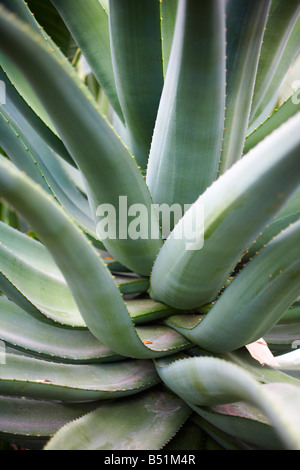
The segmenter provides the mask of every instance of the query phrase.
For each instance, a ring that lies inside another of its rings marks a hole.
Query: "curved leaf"
[[[183,327],[177,327],[176,316],[172,322],[172,317],[166,320],[168,325],[173,326],[190,340],[208,351],[225,352],[240,348],[257,340],[263,336],[274,326],[283,315],[291,304],[296,300],[300,289],[300,262],[298,257],[300,238],[300,221],[278,236],[250,262],[239,273],[225,290],[209,312],[199,324],[191,329],[184,327],[184,320],[178,324],[183,323]]]
[[[159,389],[139,394],[134,400],[123,399],[111,404],[103,405],[95,411],[63,427],[50,441],[46,446],[44,450],[123,450],[158,450],[176,433],[190,414],[190,410],[188,406],[171,392]]]
[[[60,138],[49,128],[23,98],[15,87],[11,82],[0,65],[0,79],[4,82],[6,91],[6,107],[10,101],[16,111],[18,109],[18,114],[23,116],[23,117],[35,130],[41,137],[57,154],[74,167],[75,163],[74,162]],[[12,112],[11,108],[5,107],[11,114]],[[12,114],[15,120],[17,117]]]
[[[299,185],[300,163],[299,155],[300,143],[299,127],[300,123],[300,114],[297,114],[268,137],[218,179],[197,201],[179,222],[159,253],[152,270],[150,295],[155,299],[180,309],[193,309],[214,300],[226,282],[243,253],[253,240],[280,210]],[[204,217],[201,217],[201,208],[204,212]]]
[[[253,148],[268,135],[270,134],[282,124],[292,116],[300,111],[300,104],[294,99],[298,96],[296,91],[291,97],[278,108],[274,112],[271,116],[270,116],[258,127],[250,134],[246,138],[244,149],[244,153],[246,153]]]
[[[227,433],[231,436],[255,446],[259,449],[272,450],[284,450],[285,447],[269,421],[260,410],[252,406],[245,402],[238,402],[226,405],[219,405],[204,409],[197,406],[197,412],[200,416],[220,430]]]
[[[86,329],[64,328],[36,318],[22,310],[13,303],[1,297],[0,302],[1,323],[0,328],[0,339],[6,343],[32,354],[36,355],[40,358],[44,357],[53,360],[70,363],[99,362],[113,362],[121,357],[100,344],[92,334]]]
[[[283,230],[287,228],[291,224],[297,222],[300,218],[300,189],[298,189],[291,197],[287,202],[282,209],[258,236],[253,243],[248,249],[244,256],[243,260],[249,260],[254,256],[268,243]]]
[[[158,222],[150,210],[152,202],[148,189],[136,164],[108,123],[100,113],[98,107],[69,63],[52,55],[37,36],[33,34],[28,26],[14,20],[1,7],[0,14],[0,39],[1,49],[9,57],[16,62],[32,85],[52,118],[63,141],[84,175],[87,183],[89,198],[94,216],[100,204],[110,204],[114,208],[119,208],[119,196],[126,196],[129,207],[135,204],[142,204],[147,210],[146,220],[151,228],[158,229],[158,236],[155,240],[150,237],[135,239],[128,236],[119,241],[119,236],[107,238],[105,245],[112,255],[124,265],[143,275],[149,275],[153,262],[162,243],[159,233]],[[115,224],[115,214],[111,214],[110,217]],[[117,227],[121,223],[117,217]],[[35,74],[37,68],[40,74]],[[57,75],[61,78],[58,82]]]
[[[139,360],[131,360],[101,364],[86,364],[82,365],[66,364],[37,359],[16,354],[7,353],[5,357],[6,363],[0,366],[0,393],[4,395],[23,396],[34,398],[55,400],[71,402],[75,402],[115,398],[138,393],[154,385],[159,381],[151,361]]]
[[[112,276],[98,253],[57,203],[37,186],[25,175],[21,173],[8,161],[0,161],[0,194],[27,219],[34,230],[47,247],[68,284],[80,315],[91,332],[101,343],[121,355],[140,358],[159,357],[168,353],[168,349],[180,349],[189,343],[179,333],[175,337],[175,348],[172,341],[168,346],[163,345],[163,349],[156,349],[154,341],[143,342],[135,328],[127,308]],[[63,292],[57,307],[61,307],[61,302],[70,302],[73,298],[67,297],[66,286],[60,285]],[[8,269],[13,269],[13,264],[8,263]],[[9,250],[2,249],[9,257]],[[23,282],[31,282],[25,277]],[[55,302],[59,299],[49,299]],[[37,291],[34,289],[35,296]]]
[[[299,450],[300,446],[299,433],[299,423],[297,411],[300,405],[300,387],[289,384],[273,384],[261,385],[242,369],[226,361],[210,357],[202,357],[177,360],[173,358],[156,360],[156,365],[159,376],[171,390],[177,394],[197,412],[199,406],[211,406],[231,403],[237,401],[248,401],[262,410],[271,421],[284,445],[291,449]]]
[[[12,118],[1,105],[0,108],[0,145],[7,155],[15,164],[19,169],[25,172],[30,176],[32,180],[41,185],[46,191],[50,192],[41,172],[37,165],[32,152],[32,149],[29,149],[29,144],[25,137]]]

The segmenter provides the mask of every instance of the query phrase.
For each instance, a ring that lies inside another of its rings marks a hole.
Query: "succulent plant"
[[[299,0],[83,0],[50,0],[44,1],[0,0],[0,81],[1,85],[0,132],[0,439],[31,449],[199,450],[210,449],[300,449],[299,312],[300,280],[300,104],[298,87],[281,103],[281,92],[287,73],[299,54],[300,10]]]

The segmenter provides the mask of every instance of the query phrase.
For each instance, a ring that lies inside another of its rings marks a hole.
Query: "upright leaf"
[[[59,12],[62,18],[72,34],[90,66],[94,74],[117,114],[122,120],[123,117],[116,89],[111,57],[108,18],[106,13],[98,0],[87,0],[75,3],[71,0],[51,0],[53,4]]]
[[[160,0],[161,25],[162,44],[163,58],[163,62],[164,76],[166,76],[169,60],[171,52],[174,33],[175,27],[177,10],[178,4],[178,0]]]
[[[287,43],[276,71],[274,74],[271,82],[265,93],[261,103],[250,125],[248,134],[252,133],[258,126],[266,120],[274,110],[274,104],[277,104],[278,99],[281,88],[289,68],[293,66],[293,62],[295,61],[300,50],[299,38],[300,30],[300,16],[295,25]]]
[[[221,174],[225,171],[236,161],[241,158],[245,139],[247,133],[252,97],[264,30],[269,9],[270,1],[252,0],[243,0],[238,2],[231,0],[226,3],[226,14],[227,44],[226,48],[227,60],[226,66],[227,72],[226,80],[227,84],[226,89],[226,107],[225,120],[220,170]]]
[[[262,48],[257,74],[251,111],[250,121],[253,121],[265,95],[266,91],[270,85],[282,58],[289,39],[300,13],[300,6],[298,0],[290,0],[288,3],[281,0],[273,0],[271,6],[264,36],[264,42]]]
[[[42,25],[45,30],[55,43],[62,51],[65,56],[71,61],[73,60],[78,48],[78,47],[59,14],[52,4],[50,0],[44,0],[42,3],[38,0],[30,0],[26,3],[38,22]]]
[[[200,2],[196,0],[181,0],[179,5],[171,55],[159,109],[152,143],[147,172],[147,182],[155,203],[160,204],[166,203],[171,207],[174,203],[182,205],[193,203],[216,178],[220,156],[221,142],[224,124],[225,88],[225,19],[224,2],[219,0],[211,0]]]
[[[163,73],[160,22],[160,13],[159,0],[144,2],[137,0],[109,0],[109,19],[113,66],[116,82],[119,97],[129,135],[129,145],[131,152],[136,158],[142,169],[146,169],[155,122],[163,85]]]

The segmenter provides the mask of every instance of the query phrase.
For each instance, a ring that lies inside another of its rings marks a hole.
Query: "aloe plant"
[[[44,1],[0,0],[0,81],[5,94],[0,111],[0,439],[26,448],[52,450],[121,450],[300,449],[300,393],[298,348],[300,277],[300,102],[297,89],[279,106],[282,87],[288,70],[299,54],[300,6],[298,0],[150,0],[83,0],[50,0]],[[163,210],[173,214],[166,229]]]

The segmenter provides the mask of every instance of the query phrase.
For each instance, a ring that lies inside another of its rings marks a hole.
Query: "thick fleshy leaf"
[[[183,209],[185,204],[192,204],[217,177],[224,123],[225,89],[225,19],[224,2],[219,0],[197,1],[199,0],[181,0],[179,5],[171,54],[154,132],[147,171],[147,182],[155,204],[180,204]]]
[[[242,153],[245,139],[247,134],[248,124],[255,81],[264,30],[271,1],[249,0],[244,0],[237,2],[230,0],[226,2],[226,18],[227,42],[226,51],[227,59],[226,68],[227,72],[226,79],[226,107],[225,120],[221,159],[219,170],[223,173],[238,160],[242,157]]]
[[[53,133],[56,133],[52,121],[40,100],[34,91],[29,81],[26,81],[16,66],[1,50],[0,55],[0,60],[1,66],[14,86],[21,95],[27,104],[34,112]],[[14,19],[18,18],[22,20],[23,24],[27,24],[29,28],[33,30],[38,37],[40,41],[44,42],[46,48],[50,52],[61,58],[63,55],[36,21],[33,15],[26,4],[24,0],[3,0],[1,3],[1,7],[5,6],[6,9],[11,13],[10,17]]]
[[[261,231],[282,208],[299,184],[300,164],[299,154],[300,146],[300,114],[293,117],[257,146],[219,178],[197,201],[179,222],[159,253],[152,270],[150,294],[153,298],[180,309],[189,309],[196,308],[216,299],[221,288],[225,286],[227,280],[243,253]],[[194,216],[200,214],[195,222]],[[200,216],[203,209],[204,217]]]
[[[86,0],[75,4],[73,0],[51,0],[54,5],[72,34],[90,66],[94,74],[113,107],[122,120],[123,116],[121,109],[116,89],[111,57],[109,31],[108,17],[106,13],[98,0]]]
[[[7,283],[4,278],[0,282],[1,287],[6,294],[10,298],[30,314],[34,309],[33,305],[48,318],[65,325],[84,327],[85,323],[80,314],[63,275],[53,260],[47,248],[39,242],[24,234],[0,222],[0,255],[1,263],[0,272],[6,277]],[[135,323],[143,323],[163,318],[174,312],[174,309],[149,299],[126,300],[126,306],[132,318]],[[122,294],[136,294],[146,292],[149,286],[148,278],[128,277],[119,275],[112,278]],[[20,303],[21,299],[17,292],[13,292],[14,287],[31,303],[26,306]],[[11,286],[7,285],[9,280]]]
[[[24,170],[32,179],[36,180],[34,171],[40,173],[38,182],[49,191],[49,188],[62,205],[82,228],[93,237],[97,237],[96,232],[95,222],[91,214],[90,208],[86,197],[79,188],[68,170],[68,164],[63,165],[62,161],[46,143],[35,130],[31,123],[29,117],[28,119],[20,113],[18,103],[16,107],[9,94],[6,100],[6,105],[2,107],[3,119],[9,121],[9,126],[15,134],[15,138],[13,135],[7,144],[9,137],[7,133],[3,134],[2,140],[6,146],[9,145],[7,153],[17,167]]]
[[[226,405],[219,405],[208,408],[197,407],[197,412],[200,416],[220,430],[240,440],[248,443],[265,450],[284,450],[285,447],[272,426],[270,422],[259,409],[244,402],[238,402]]]
[[[144,170],[146,169],[155,122],[163,85],[163,74],[159,0],[153,0],[149,2],[142,2],[138,0],[109,0],[109,24],[113,66],[117,89],[128,133],[130,151],[136,158],[138,164]]]
[[[300,344],[300,342],[295,341],[293,345],[293,349],[289,352],[281,355],[277,355],[276,357],[276,361],[280,370],[283,370],[287,372],[287,373],[292,372],[292,373],[296,371],[299,378],[300,364],[300,351],[298,348]],[[297,346],[296,348],[294,347]]]
[[[280,323],[276,325],[266,333],[264,337],[270,348],[278,354],[287,354],[297,349],[300,345],[299,341],[300,335],[300,321],[295,323]]]
[[[177,10],[178,4],[178,0],[161,0],[160,3],[161,25],[161,29],[163,58],[163,63],[164,77],[166,76],[169,60],[171,52],[174,33],[175,27]]]
[[[103,405],[96,410],[65,426],[54,436],[46,446],[44,450],[127,450],[159,450],[180,428],[191,412],[189,408],[180,398],[168,391],[158,389],[140,394],[133,399],[122,399],[110,404]]]
[[[116,236],[109,236],[105,241],[105,245],[112,255],[123,264],[141,274],[149,275],[156,255],[162,244],[159,232],[158,223],[151,210],[152,201],[146,184],[136,164],[120,140],[100,113],[97,105],[90,94],[76,74],[70,63],[64,60],[58,60],[56,56],[52,55],[37,36],[32,33],[29,27],[13,19],[1,8],[0,22],[1,30],[0,35],[2,51],[20,67],[45,106],[67,148],[83,173],[87,184],[90,203],[94,216],[100,204],[110,204],[116,211],[119,206],[119,196],[127,197],[128,208],[134,204],[142,204],[148,212],[143,214],[148,226],[147,237],[135,239],[129,236],[121,237],[118,229]],[[109,219],[119,227],[120,218],[109,210]],[[149,227],[158,229],[158,237],[151,239]],[[62,77],[60,81],[56,81],[58,76]]]
[[[9,103],[18,111],[18,116],[22,115],[25,120],[29,123],[47,144],[59,155],[66,161],[73,166],[76,166],[74,162],[63,143],[60,139],[45,123],[19,93],[2,68],[0,66],[0,78],[5,85],[6,97],[6,109],[11,113],[16,121],[16,117],[12,112],[11,107],[8,107]]]
[[[231,352],[223,354],[218,354],[210,353],[198,347],[192,347],[188,352],[191,357],[208,357],[206,356],[216,357],[228,361],[237,365],[247,372],[255,379],[264,384],[277,383],[289,384],[298,386],[300,384],[299,380],[273,367],[266,364],[262,364],[250,355],[247,347]]]
[[[175,359],[177,358],[160,359],[156,361],[158,374],[168,387],[189,404],[197,412],[198,406],[212,406],[231,403],[238,401],[248,401],[257,407],[270,419],[283,443],[287,447],[295,450],[300,448],[299,433],[299,426],[298,411],[300,404],[300,386],[288,384],[272,384],[262,385],[253,378],[241,368],[226,361],[211,357],[200,357],[202,358]]]
[[[17,439],[27,440],[30,448],[30,441],[34,443],[41,441],[42,445],[44,441],[49,439],[64,425],[73,420],[80,418],[85,414],[96,408],[98,403],[67,404],[41,400],[15,397],[0,396],[0,436],[8,440],[13,441]]]
[[[284,50],[282,57],[278,65],[277,69],[260,105],[253,120],[250,125],[248,133],[250,134],[267,119],[270,114],[272,115],[277,105],[285,79],[289,70],[293,65],[300,51],[299,37],[300,31],[300,16],[295,25]]]
[[[273,0],[271,4],[268,20],[266,26],[266,31],[264,35],[264,42],[261,51],[261,55],[257,73],[250,119],[252,121],[255,117],[266,91],[270,85],[282,57],[289,38],[292,32],[300,13],[300,6],[298,0],[292,0],[287,3],[280,0]]]
[[[252,375],[255,379],[264,384],[277,383],[289,384],[299,386],[300,382],[297,378],[293,377],[287,373],[278,369],[278,368],[274,366],[270,366],[266,364],[262,364],[251,356],[246,348],[242,348],[236,351],[222,355],[219,357],[230,361],[241,367]],[[206,355],[203,352],[202,355]]]
[[[54,267],[53,273],[48,273],[39,268],[38,264],[43,264],[39,259],[36,266],[20,256],[16,256],[16,252],[11,251],[1,242],[0,247],[1,272],[20,293],[33,305],[48,318],[66,325],[81,327],[86,326],[79,312],[75,302],[65,281],[60,272],[52,265],[55,263],[44,264],[44,266]],[[35,255],[40,250],[34,250]],[[32,244],[28,243],[23,246],[29,246]]]
[[[300,303],[298,298],[297,300],[285,313],[279,322],[279,324],[282,323],[286,324],[293,323],[300,323]]]
[[[254,241],[245,254],[243,260],[249,260],[254,256],[269,242],[283,230],[287,228],[291,224],[297,222],[300,218],[300,189],[298,189],[291,197],[280,212],[276,215],[269,225],[262,231]]]
[[[50,0],[44,0],[42,3],[38,0],[28,0],[27,4],[37,21],[41,24],[47,33],[52,39],[55,44],[60,48],[65,56],[71,61],[73,60],[76,54],[78,47],[59,14],[52,4]]]
[[[0,334],[0,339],[6,343],[40,358],[44,357],[52,360],[71,363],[98,362],[111,362],[121,358],[121,357],[102,345],[96,339],[87,329],[63,328],[49,322],[45,322],[42,318],[38,319],[16,306],[13,302],[1,297],[0,300],[0,313],[1,317]]]
[[[278,236],[250,262],[239,273],[225,290],[207,315],[193,328],[185,327],[183,318],[183,327],[178,328],[176,318],[172,322],[172,317],[166,320],[167,324],[174,327],[189,339],[208,351],[225,352],[240,348],[257,340],[266,334],[279,320],[284,314],[288,308],[297,298],[300,288],[300,262],[298,257],[300,238],[300,220]]]
[[[29,144],[25,137],[12,118],[1,105],[0,108],[0,145],[7,155],[19,169],[25,172],[30,176],[32,180],[41,185],[45,190],[49,192],[49,189],[36,163],[34,156],[29,148]]]
[[[91,332],[101,343],[121,355],[140,358],[159,357],[168,354],[168,349],[175,350],[186,346],[188,342],[179,333],[175,337],[175,348],[172,340],[170,346],[163,345],[162,349],[156,349],[155,342],[150,339],[144,342],[135,328],[126,305],[114,280],[99,254],[56,202],[38,187],[25,175],[21,173],[8,161],[0,161],[0,194],[28,220],[33,229],[49,250],[68,285],[80,315]],[[70,303],[70,298],[66,298],[66,285],[62,285],[63,293],[60,301]],[[2,250],[8,258],[10,252],[2,246]],[[13,264],[7,263],[7,269],[13,269]],[[32,284],[33,295],[37,294]],[[23,282],[31,282],[24,277]],[[57,308],[62,308],[59,300]],[[48,298],[54,294],[48,292]]]
[[[5,364],[0,365],[0,393],[4,395],[23,396],[34,398],[74,402],[116,398],[137,393],[152,386],[158,382],[158,378],[151,361],[139,360],[131,360],[101,364],[89,364],[80,365],[56,363],[15,354],[7,353],[5,357]]]
[[[234,438],[226,433],[222,431],[195,413],[192,417],[193,422],[207,433],[214,441],[218,443],[221,448],[227,450],[253,450],[253,447],[246,443],[238,439]]]
[[[244,153],[246,153],[254,147],[268,135],[270,134],[282,124],[292,116],[300,111],[300,103],[297,97],[297,91],[291,97],[278,108],[274,112],[269,118],[268,118],[258,127],[250,134],[246,138],[244,149]]]

